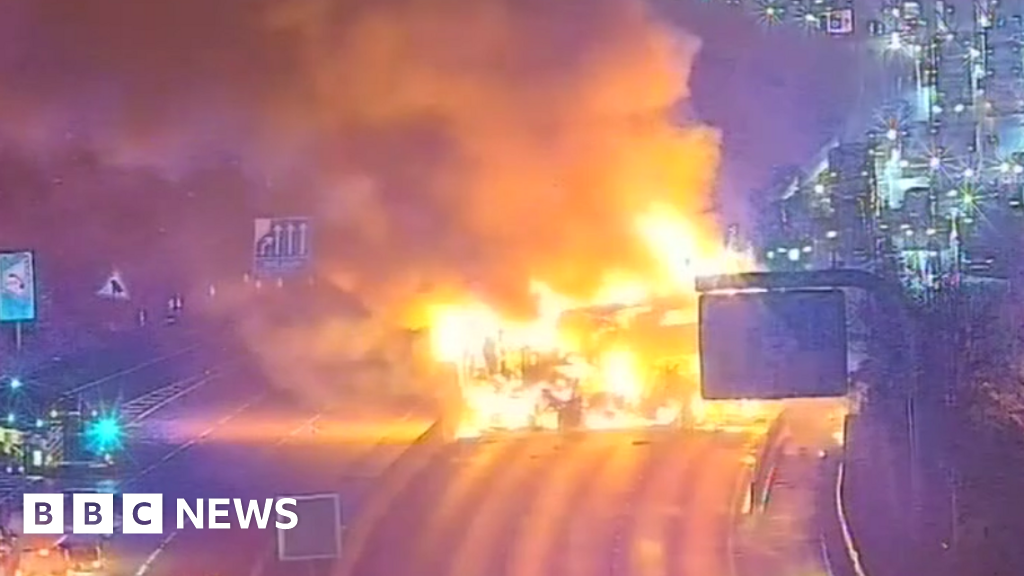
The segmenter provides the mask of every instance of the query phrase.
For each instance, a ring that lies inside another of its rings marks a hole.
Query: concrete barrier
[[[343,554],[338,567],[332,574],[340,576],[353,576],[353,571],[372,532],[386,514],[395,496],[403,490],[415,476],[429,464],[431,460],[448,442],[447,428],[442,420],[438,420],[416,439],[405,452],[385,469],[366,503],[354,519],[351,526],[345,528]]]

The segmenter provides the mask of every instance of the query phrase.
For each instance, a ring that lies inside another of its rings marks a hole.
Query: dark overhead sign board
[[[699,308],[702,394],[707,399],[767,399],[839,397],[847,394],[847,348],[845,296],[841,290],[792,290],[775,292],[710,293],[701,295]]]

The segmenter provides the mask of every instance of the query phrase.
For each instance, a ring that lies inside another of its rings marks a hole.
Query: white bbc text
[[[62,494],[25,494],[23,498],[23,533],[28,534],[112,534],[116,531],[126,534],[162,534],[164,530],[163,494],[121,494],[120,517],[113,494],[72,494],[71,525],[69,531],[64,512],[66,496]],[[176,528],[180,530],[189,527],[197,529],[229,529],[236,526],[242,529],[267,529],[275,515],[274,527],[283,530],[294,529],[298,523],[298,516],[295,510],[297,504],[294,498],[266,499],[262,500],[218,498],[188,500],[179,498],[176,502]],[[235,525],[231,521],[232,511],[236,521]]]

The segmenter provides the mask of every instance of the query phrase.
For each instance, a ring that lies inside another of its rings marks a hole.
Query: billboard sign
[[[328,559],[335,559],[341,556],[341,538],[343,522],[341,502],[338,494],[317,494],[319,495],[293,496],[296,501],[295,511],[299,520],[297,525],[288,530],[278,529],[278,558],[283,561],[298,561]]]
[[[841,290],[796,290],[780,292],[758,292],[731,294],[701,294],[699,307],[702,395],[707,399],[766,399],[839,397],[847,394],[847,344],[845,296]]]
[[[253,245],[254,263],[254,272],[261,276],[279,276],[305,269],[311,262],[311,222],[309,218],[300,217],[290,218],[259,218],[255,220]]]
[[[0,322],[25,322],[35,320],[37,315],[36,288],[36,282],[33,253],[29,251],[0,252]]]

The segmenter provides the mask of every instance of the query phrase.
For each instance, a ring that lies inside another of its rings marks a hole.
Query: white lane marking
[[[853,567],[856,576],[866,576],[866,572],[862,564],[860,552],[857,548],[851,531],[842,496],[843,488],[845,481],[845,462],[840,462],[838,472],[835,492],[836,508],[839,519],[845,547]]]
[[[148,557],[134,576],[144,576],[167,547],[170,541],[174,539],[179,532],[176,530],[169,535]],[[318,413],[305,421],[298,427],[290,431],[275,442],[274,447],[281,446],[303,430],[308,428],[314,423],[323,417],[323,413]],[[268,554],[258,559],[253,569],[253,574],[258,575],[268,560],[273,554],[272,548]],[[372,453],[389,441],[389,436],[383,436],[374,443],[365,459],[370,460]],[[236,416],[239,410],[222,419],[213,427],[203,433],[207,435],[211,433],[218,427]],[[406,422],[415,415],[415,411],[409,409],[397,422]]]
[[[822,535],[819,542],[822,561],[828,576],[836,576],[829,554],[825,536]]]
[[[122,486],[128,485],[139,480],[153,471],[160,466],[192,447],[202,442],[207,438],[218,428],[226,424],[254,405],[266,396],[266,393],[261,393],[246,402],[205,430],[197,436],[173,449],[156,462],[148,466],[128,480],[122,483]]]
[[[299,434],[306,430],[313,430],[315,423],[321,419],[323,413],[319,413],[304,421],[297,427],[278,439],[273,445],[273,447],[280,447]]]
[[[725,545],[728,569],[728,575],[733,576],[739,576],[736,540],[736,533],[746,517],[743,503],[751,498],[754,473],[752,467],[748,465],[744,465],[736,481],[733,491],[731,510],[731,526],[725,536]]]
[[[174,531],[161,541],[159,545],[154,549],[136,571],[134,576],[143,576],[148,573],[157,558],[177,536],[178,532]]]
[[[181,356],[202,346],[202,343],[198,343],[164,356],[159,357],[100,378],[77,386],[65,392],[65,395],[74,394],[92,388],[116,378],[137,372],[145,368],[167,360]]]
[[[179,532],[175,530],[148,556],[146,560],[136,573],[136,576],[144,576],[149,570],[153,564]],[[283,445],[286,441],[310,426],[316,421],[321,418],[322,414],[317,414],[311,418],[304,421],[302,425],[290,431],[275,442],[274,447]],[[223,418],[216,424],[207,430],[198,437],[201,438],[213,433],[215,429],[226,423],[236,416],[240,410]],[[160,464],[159,461],[154,467]]]
[[[146,418],[175,401],[214,380],[218,376],[217,372],[207,376],[203,376],[197,381],[193,378],[184,379],[170,384],[148,395],[132,401],[127,404],[153,398],[152,394],[169,390],[175,387],[179,387],[173,394],[160,400],[154,405],[147,408],[142,412],[132,418],[128,425],[136,425],[142,422]],[[190,382],[195,382],[195,383],[182,389],[180,387]]]

